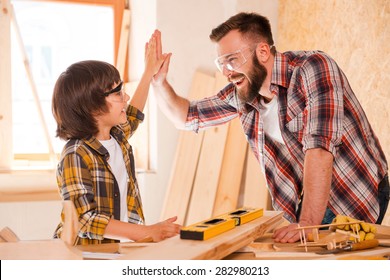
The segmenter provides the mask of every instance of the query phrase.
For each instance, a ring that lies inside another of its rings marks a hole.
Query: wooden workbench
[[[322,252],[327,250],[323,247],[319,246],[308,247],[306,252],[305,248],[298,243],[275,243],[271,237],[271,234],[266,234],[252,243],[223,258],[227,260],[238,260],[242,259],[253,260],[287,260],[291,259],[296,260],[326,260],[349,259],[389,259],[390,253],[390,238],[384,239],[380,239],[380,244],[383,245],[375,248],[365,250],[350,252],[342,252],[335,254],[317,254],[317,252]]]
[[[167,239],[157,243],[123,243],[81,246],[71,247],[67,246],[60,240],[32,241],[4,242],[0,243],[0,259],[80,259],[84,258],[89,259],[97,258],[104,259],[138,259],[180,259],[184,260],[197,259],[221,259],[252,242],[277,226],[283,221],[282,212],[274,211],[265,211],[262,217],[256,219],[248,223],[239,226],[215,237],[205,241],[183,240],[178,236]]]
[[[30,241],[8,242],[0,242],[0,259],[3,260],[83,260],[82,252],[81,252],[75,248],[67,246],[62,240],[43,240],[39,241]]]
[[[120,243],[69,247],[60,240],[6,242],[0,243],[0,259],[5,260],[9,259],[13,260],[22,259],[26,260],[37,259],[44,260],[55,259],[59,260],[72,259],[80,260],[85,259],[107,259],[140,260],[144,259],[163,260],[213,259],[236,260],[244,259],[255,260],[285,260],[292,259],[297,260],[320,259],[384,259],[390,255],[390,247],[379,247],[372,249],[354,252],[345,252],[337,254],[323,255],[315,254],[320,250],[326,250],[320,247],[311,247],[306,253],[304,248],[299,246],[299,243],[288,244],[274,243],[269,232],[283,221],[281,212],[265,211],[264,216],[248,223],[205,241],[182,240],[177,236],[158,243]],[[389,246],[390,236],[386,235],[378,235],[378,238],[387,238],[387,246]],[[384,229],[389,230],[390,226]]]

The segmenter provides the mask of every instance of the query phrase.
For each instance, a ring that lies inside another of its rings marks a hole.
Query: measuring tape
[[[215,236],[221,234],[238,226],[249,222],[259,217],[263,216],[263,209],[255,208],[251,208],[243,207],[231,212],[215,217],[211,219],[207,220],[184,227],[180,231],[180,239],[201,240],[206,240]]]

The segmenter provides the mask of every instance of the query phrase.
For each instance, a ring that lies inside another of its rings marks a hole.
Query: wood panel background
[[[279,0],[278,32],[276,46],[279,51],[320,49],[331,55],[345,72],[354,91],[362,105],[373,128],[381,143],[388,161],[390,157],[390,109],[389,105],[390,95],[390,0],[334,0],[322,1],[300,0]],[[383,223],[390,225],[390,210]]]
[[[346,74],[353,89],[366,112],[369,119],[380,141],[388,159],[390,158],[390,140],[388,136],[390,132],[390,109],[388,105],[390,93],[390,0],[343,0],[321,1],[299,0],[288,1],[280,0],[279,5],[279,13],[277,47],[279,51],[307,49],[320,49],[330,54],[337,62]]]

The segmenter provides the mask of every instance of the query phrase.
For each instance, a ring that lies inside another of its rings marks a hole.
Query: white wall
[[[4,227],[8,227],[22,240],[38,240],[51,239],[57,226],[60,221],[60,215],[62,207],[61,200],[55,201],[45,201],[23,202],[18,202],[0,203],[0,230]]]
[[[163,47],[163,52],[173,52],[168,78],[171,84],[178,94],[186,97],[190,88],[193,74],[197,69],[213,76],[216,69],[214,63],[216,53],[214,44],[208,39],[211,30],[231,16],[242,11],[250,11],[257,12],[266,16],[270,19],[272,26],[277,26],[278,1],[272,0],[184,0],[152,0],[144,1],[134,0],[130,2],[132,13],[132,29],[131,44],[138,47],[132,49],[130,57],[130,76],[134,79],[140,78],[143,68],[143,46],[155,28],[159,29],[162,33]],[[138,175],[144,206],[147,223],[154,223],[159,221],[162,207],[175,153],[178,136],[178,132],[158,109],[155,115],[151,115],[152,155],[152,166],[155,172]],[[151,106],[156,106],[152,96],[150,96]],[[278,36],[274,30],[274,39]]]

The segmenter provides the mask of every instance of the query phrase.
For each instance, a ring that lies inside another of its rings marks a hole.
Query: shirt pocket
[[[302,111],[286,124],[285,126],[291,133],[299,142],[302,142],[303,137],[304,133],[304,111]]]

